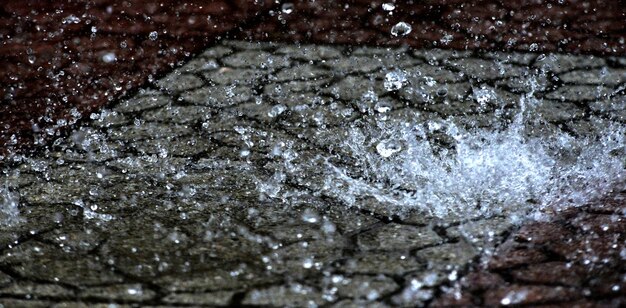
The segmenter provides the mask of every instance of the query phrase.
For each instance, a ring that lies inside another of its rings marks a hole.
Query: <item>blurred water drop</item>
[[[286,106],[282,104],[278,104],[278,105],[273,106],[268,113],[268,116],[272,118],[277,116],[283,113],[287,108]]]
[[[158,34],[157,31],[153,31],[149,33],[149,39],[153,41],[154,41],[158,38]]]
[[[394,36],[405,36],[409,34],[412,30],[412,28],[408,23],[404,22],[399,22],[391,28],[391,34]]]
[[[107,53],[102,56],[102,61],[106,63],[111,63],[117,60],[115,53],[111,52]]]
[[[395,4],[391,3],[383,3],[382,6],[383,10],[388,11],[393,11],[395,8]]]
[[[394,140],[386,140],[379,142],[376,147],[376,150],[380,156],[386,158],[390,157],[396,153],[400,152],[402,149],[401,145],[398,141]]]
[[[294,7],[293,3],[283,3],[281,7],[281,11],[286,14],[291,14],[293,12],[294,8]]]
[[[394,72],[390,72],[385,75],[384,88],[388,91],[396,91],[401,89],[407,81],[406,74],[401,71],[392,71]]]

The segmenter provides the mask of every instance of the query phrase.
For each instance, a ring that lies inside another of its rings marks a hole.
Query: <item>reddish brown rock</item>
[[[486,291],[484,295],[484,304],[491,307],[505,305],[533,305],[545,303],[556,302],[571,301],[582,297],[582,295],[574,289],[558,286],[555,287],[551,286],[533,285],[531,286],[515,285]]]
[[[548,263],[531,264],[524,268],[513,270],[510,274],[515,281],[528,283],[545,284],[557,284],[569,286],[579,286],[583,281],[585,271],[582,265],[564,262],[546,262]]]

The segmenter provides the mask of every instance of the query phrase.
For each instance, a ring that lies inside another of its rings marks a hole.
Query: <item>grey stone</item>
[[[69,297],[74,295],[73,291],[58,285],[50,284],[41,284],[26,282],[19,282],[0,288],[0,295],[19,296],[23,297],[25,296],[37,298],[38,297]]]
[[[167,304],[177,305],[198,305],[221,306],[226,306],[230,304],[232,298],[235,293],[234,291],[216,291],[218,292],[200,293],[174,293],[168,295],[163,298],[163,302]]]
[[[206,71],[216,70],[216,69],[220,68],[219,62],[218,64],[215,59],[197,58],[191,60],[177,70],[183,73],[198,73]]]
[[[582,84],[590,84],[611,86],[615,86],[624,83],[626,80],[626,70],[622,69],[613,69],[609,70],[605,68],[603,69],[577,70],[565,73],[559,76],[562,81],[567,83]]]
[[[586,101],[604,99],[608,97],[613,91],[606,87],[599,85],[600,86],[586,85],[576,85],[568,86],[566,85],[546,94],[545,97],[552,100],[573,101]]]
[[[327,69],[321,68],[317,65],[307,64],[303,64],[301,65],[295,65],[291,67],[283,69],[277,72],[271,79],[280,82],[284,81],[305,80],[313,79],[314,80],[324,77],[332,76],[332,71]]]
[[[188,90],[199,87],[203,85],[203,81],[198,77],[194,75],[188,74],[184,74],[174,71],[176,72],[171,73],[162,79],[156,82],[157,86],[167,91],[174,92],[178,92]]]
[[[456,226],[448,228],[446,232],[447,237],[452,238],[457,238],[464,237],[469,242],[473,242],[485,240],[492,241],[497,241],[501,235],[508,231],[512,228],[512,224],[510,220],[506,218],[493,218],[482,220],[469,222]]]
[[[427,227],[420,228],[412,226],[402,225],[392,223],[370,231],[358,235],[358,241],[359,247],[365,250],[407,250],[429,246],[440,243],[443,241],[433,230]]]
[[[120,104],[114,107],[113,110],[116,112],[124,113],[137,112],[145,110],[164,106],[171,103],[171,98],[164,96],[143,96],[134,98],[124,101]],[[113,124],[121,122],[114,114],[108,114],[106,112],[102,121],[106,123],[113,121]]]
[[[352,277],[343,279],[341,283],[337,284],[337,294],[341,297],[345,297],[357,299],[362,299],[372,301],[379,299],[389,294],[399,288],[398,284],[391,278],[384,276],[371,276],[357,275]]]
[[[382,93],[382,88],[381,84],[365,76],[347,76],[337,83],[323,90],[322,93],[334,96],[337,99],[347,101],[356,100],[361,99],[364,95],[370,91],[377,93]]]
[[[407,273],[421,270],[425,268],[425,264],[407,253],[400,253],[395,252],[391,253],[371,253],[356,257],[346,260],[342,267],[343,270],[349,273],[374,274],[397,275],[402,275]]]
[[[250,85],[254,84],[259,81],[262,77],[266,75],[263,71],[252,69],[238,69],[228,68],[224,67],[217,70],[205,72],[204,71],[203,76],[209,81],[219,85],[231,85],[233,84]]]
[[[247,86],[243,86],[231,85],[233,86],[221,87],[204,87],[181,95],[181,98],[186,101],[194,104],[215,107],[223,107],[241,103],[250,100],[252,93],[252,89]]]
[[[128,126],[110,131],[109,136],[112,140],[119,140],[127,142],[132,142],[142,140],[152,140],[161,138],[166,139],[170,139],[181,136],[191,134],[192,130],[188,126],[182,125],[170,125],[162,123],[150,122],[146,122],[144,123],[138,123],[139,125]]]
[[[455,267],[459,268],[464,266],[470,262],[479,252],[473,247],[465,242],[462,241],[457,243],[444,244],[437,246],[427,248],[417,251],[416,255],[419,260],[422,260],[428,264],[428,268],[433,269],[442,269],[451,267]]]
[[[551,71],[556,73],[560,73],[574,69],[587,69],[600,67],[606,65],[606,62],[603,58],[591,56],[563,55],[551,54],[547,56],[539,56],[533,66],[546,71]]]
[[[171,123],[182,124],[205,120],[211,117],[210,112],[211,110],[205,107],[195,106],[166,106],[162,108],[145,112],[142,117],[146,121]]]
[[[268,52],[262,51],[251,50],[247,51],[243,51],[235,53],[223,59],[222,62],[227,66],[235,68],[246,68],[246,67],[258,69],[275,69],[290,66],[291,63],[287,57],[281,56],[277,56]]]
[[[478,80],[492,80],[502,78],[519,76],[523,74],[525,70],[520,67],[504,63],[494,63],[493,61],[471,58],[464,58],[455,60],[449,62],[450,66],[463,72],[466,76],[470,76]]]
[[[380,61],[376,61],[365,57],[350,57],[346,58],[342,58],[329,60],[321,63],[322,66],[341,74],[358,73],[368,73],[376,71],[380,69],[383,65]]]
[[[293,59],[308,61],[312,61],[332,59],[341,57],[341,51],[332,46],[304,45],[290,45],[286,46],[281,46],[274,51],[278,54],[283,54]]]
[[[324,302],[320,293],[313,288],[309,286],[298,284],[294,284],[288,285],[275,286],[262,289],[255,289],[248,292],[245,296],[242,303],[245,305],[260,305],[283,306],[291,305],[296,306],[317,306],[323,304]]]
[[[580,118],[584,116],[584,111],[579,107],[572,103],[566,102],[544,100],[542,104],[536,108],[536,112],[540,117],[549,122],[563,122],[572,120]]]
[[[211,59],[212,58],[221,58],[231,53],[232,53],[232,49],[228,47],[222,45],[218,45],[209,48],[200,54],[199,56]]]
[[[152,299],[157,295],[154,291],[146,288],[146,287],[139,284],[119,284],[114,286],[92,287],[81,290],[77,297],[82,298],[106,300],[129,301],[147,301]]]

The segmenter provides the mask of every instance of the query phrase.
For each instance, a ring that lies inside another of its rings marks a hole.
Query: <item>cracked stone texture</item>
[[[295,162],[311,160],[317,155],[332,155],[337,138],[356,120],[396,121],[418,116],[425,119],[455,117],[462,123],[490,127],[496,104],[504,104],[511,115],[517,108],[514,103],[526,90],[517,86],[519,78],[540,70],[550,72],[534,95],[547,101],[537,113],[543,129],[577,125],[592,115],[625,123],[622,79],[593,90],[589,97],[577,94],[591,82],[584,73],[596,68],[623,79],[626,61],[596,62],[592,56],[550,55],[550,63],[538,55],[458,52],[441,50],[408,52],[403,48],[384,50],[393,56],[380,61],[378,49],[304,45],[265,44],[228,41],[211,48],[138,93],[102,111],[45,150],[26,157],[17,157],[4,171],[4,191],[19,199],[19,223],[0,226],[0,305],[77,307],[113,303],[133,305],[286,306],[331,305],[341,306],[499,305],[505,297],[520,304],[595,303],[617,305],[625,300],[624,196],[555,215],[552,221],[515,226],[503,212],[491,217],[433,217],[416,210],[399,211],[372,199],[357,207],[348,207],[336,196],[315,193],[324,180],[314,167],[298,179],[281,180],[275,155],[289,155],[290,149],[299,151]],[[386,73],[400,69],[422,72],[406,82],[422,92],[386,91],[383,86]],[[479,103],[473,92],[483,86],[495,91],[500,102]],[[373,93],[392,110],[383,112],[366,104]],[[271,181],[281,182],[282,198]],[[593,134],[593,129],[579,130],[584,134]]]

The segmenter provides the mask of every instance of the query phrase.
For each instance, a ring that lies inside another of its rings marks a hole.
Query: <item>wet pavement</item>
[[[327,0],[265,1],[189,1],[170,3],[152,0],[128,1],[99,0],[95,1],[5,1],[0,4],[0,65],[5,73],[0,76],[0,156],[38,149],[74,126],[70,120],[79,114],[84,117],[156,79],[221,39],[381,46],[410,46],[414,48],[440,48],[460,50],[490,50],[534,52],[561,52],[609,56],[624,55],[625,23],[626,6],[620,0],[600,1],[511,1],[487,0],[482,1],[440,0],[403,2],[366,0],[334,1]],[[401,22],[413,30],[392,35],[392,29]]]
[[[509,187],[512,198],[474,203],[459,198],[455,204],[412,203],[394,195],[393,191],[411,191],[410,197],[418,195],[419,183],[395,182],[399,158],[412,147],[405,138],[400,145],[389,144],[389,133],[408,123],[425,124],[424,136],[433,152],[452,151],[457,130],[506,131],[510,126],[523,125],[520,135],[549,140],[555,134],[580,139],[596,140],[626,124],[624,88],[626,65],[625,58],[547,54],[395,49],[225,41],[200,53],[197,57],[133,95],[82,119],[82,125],[30,157],[14,156],[7,164],[2,187],[3,222],[0,237],[0,303],[6,306],[78,307],[112,303],[147,306],[377,306],[553,304],[619,305],[625,301],[624,162],[618,148],[608,154],[593,151],[600,166],[582,165],[598,173],[564,188],[577,188],[592,201],[572,193],[569,199],[583,198],[581,208],[541,203],[543,191],[536,195]],[[432,202],[432,194],[424,193],[425,201]],[[436,197],[449,197],[443,190]]]

